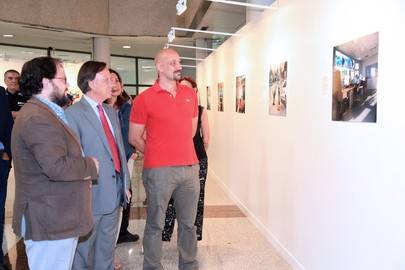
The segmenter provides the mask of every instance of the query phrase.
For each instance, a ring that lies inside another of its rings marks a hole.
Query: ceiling
[[[13,23],[0,21],[0,44],[7,44],[43,48],[52,47],[57,50],[65,50],[85,52],[91,52],[92,44],[92,37],[96,37],[99,35],[94,34],[57,29],[40,26],[36,26]],[[198,0],[189,0],[189,2],[194,1],[196,11],[194,17],[190,20],[190,28],[204,29],[214,31],[220,31],[233,33],[240,29],[246,22],[246,9],[243,7],[211,2],[203,0],[198,3]],[[167,38],[159,36],[111,36],[111,53],[117,55],[147,57],[154,57],[155,53],[167,43]],[[183,37],[177,37],[174,43],[185,45],[194,45],[196,39],[207,39],[216,41],[216,43],[221,43],[225,40],[224,36],[209,35],[196,33],[186,35],[184,32]],[[176,49],[181,56],[190,57],[195,57],[195,50],[191,49]],[[27,50],[15,49],[16,53],[28,55]],[[15,37],[9,38],[1,36],[4,34],[13,34]],[[173,25],[167,25],[167,30],[162,29],[163,32],[168,31]],[[130,45],[131,49],[124,49],[123,45]]]
[[[337,46],[337,49],[342,52],[349,56],[358,60],[364,60],[377,54],[378,54],[378,32],[364,36],[358,38]]]

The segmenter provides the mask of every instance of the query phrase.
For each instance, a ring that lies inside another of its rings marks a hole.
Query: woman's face
[[[118,77],[115,73],[111,73],[111,77],[112,91],[112,95],[113,97],[117,97],[121,94],[123,90],[123,86],[122,85],[118,78]]]

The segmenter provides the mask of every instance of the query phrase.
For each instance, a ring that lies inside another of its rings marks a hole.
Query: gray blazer
[[[117,112],[112,108],[104,104],[103,107],[112,125],[120,155],[121,167],[121,179],[116,179],[116,175],[112,157],[102,124],[89,103],[83,97],[80,101],[69,107],[66,111],[66,116],[70,126],[75,132],[80,140],[85,156],[94,156],[99,162],[99,177],[97,181],[93,182],[92,193],[93,211],[93,215],[99,215],[108,214],[114,211],[119,204],[123,204],[126,197],[124,192],[130,188],[130,182],[128,169],[120,126]]]

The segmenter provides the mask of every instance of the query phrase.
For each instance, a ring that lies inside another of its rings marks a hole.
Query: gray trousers
[[[178,234],[179,270],[196,270],[199,268],[197,258],[197,240],[195,222],[200,187],[198,174],[199,170],[199,165],[194,165],[190,166],[185,166],[165,167],[149,169],[144,169],[142,177],[145,188],[148,201],[146,222],[143,241],[144,249],[144,257],[143,270],[162,270],[164,269],[161,263],[162,255],[162,245],[161,234],[164,224],[165,215],[169,200],[173,196],[177,213],[178,227]]]
[[[103,215],[93,215],[93,219],[94,223],[93,228],[89,235],[80,238],[77,247],[73,262],[73,270],[114,270],[114,255],[118,229],[118,219],[121,207],[117,207],[112,213]]]

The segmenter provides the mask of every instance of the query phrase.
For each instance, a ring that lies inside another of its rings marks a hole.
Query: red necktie
[[[100,118],[105,134],[106,135],[110,150],[112,154],[113,158],[114,167],[117,172],[120,172],[121,168],[121,166],[118,149],[113,135],[109,126],[108,122],[101,104],[98,104],[97,106],[99,113]]]

